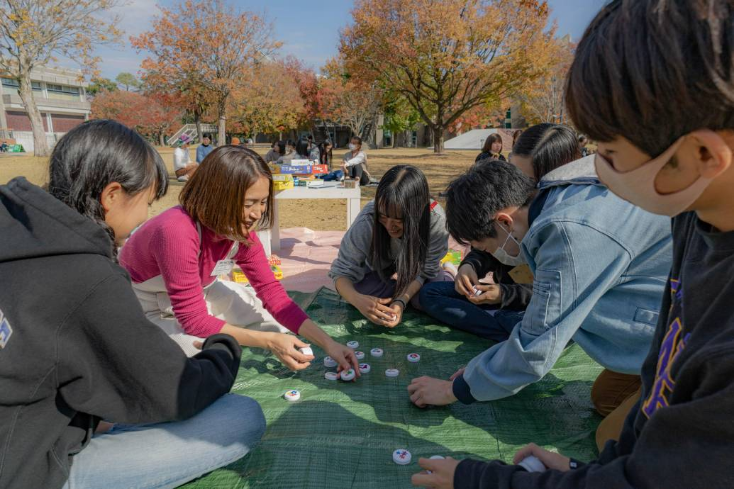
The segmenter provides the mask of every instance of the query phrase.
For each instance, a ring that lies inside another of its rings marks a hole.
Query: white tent
[[[491,134],[498,133],[499,129],[474,129],[462,134],[447,141],[444,144],[445,149],[458,150],[481,150],[486,139]]]

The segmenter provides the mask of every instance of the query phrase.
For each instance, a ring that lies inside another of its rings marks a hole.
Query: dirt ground
[[[452,179],[460,174],[472,164],[478,151],[460,151],[448,152],[442,156],[434,156],[430,148],[404,149],[385,149],[368,151],[369,170],[375,178],[379,178],[391,167],[400,164],[410,164],[418,167],[426,174],[432,194],[437,197]],[[346,201],[334,200],[311,200],[287,200],[280,203],[281,228],[306,227],[315,230],[346,230]],[[24,176],[33,183],[43,185],[48,179],[48,159],[31,156],[3,155],[0,158],[0,184],[4,184],[16,176]],[[174,180],[166,196],[151,207],[151,217],[177,204],[177,200],[182,186]],[[164,159],[172,176],[172,158],[173,150],[169,148],[157,148]],[[362,206],[374,198],[376,187],[367,187],[362,189]],[[334,162],[340,162],[345,151],[334,151]],[[264,155],[268,147],[256,147],[257,151]],[[193,160],[196,154],[192,148],[191,155]]]

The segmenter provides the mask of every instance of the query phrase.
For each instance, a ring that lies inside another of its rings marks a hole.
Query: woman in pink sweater
[[[309,346],[287,331],[301,335],[319,346],[338,363],[340,369],[354,368],[358,373],[358,363],[351,349],[334,341],[291,300],[273,274],[262,246],[254,230],[268,228],[272,223],[272,177],[268,166],[258,154],[242,147],[224,146],[213,151],[200,165],[180,194],[179,205],[148,221],[131,236],[120,252],[120,263],[130,274],[136,294],[149,320],[159,326],[190,355],[196,354],[199,341],[217,333],[225,333],[234,337],[241,345],[269,349],[291,370],[305,369],[315,357],[301,353],[298,349]],[[249,279],[252,288],[216,278],[230,272],[236,263]]]

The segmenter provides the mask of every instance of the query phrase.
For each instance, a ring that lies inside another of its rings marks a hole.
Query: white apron
[[[286,333],[290,331],[277,322],[256,296],[254,289],[238,283],[220,280],[218,278],[204,288],[204,296],[209,314],[230,324],[253,330]],[[147,319],[162,328],[183,350],[187,356],[192,356],[200,352],[192,345],[196,341],[204,341],[204,339],[186,334],[180,323],[176,320],[163,277],[159,275],[140,283],[133,283],[133,289],[142,306]],[[239,243],[235,242],[225,259],[233,259],[239,249]],[[201,243],[201,229],[197,222],[197,227]]]

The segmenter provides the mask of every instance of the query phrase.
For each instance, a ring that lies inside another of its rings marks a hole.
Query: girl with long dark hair
[[[338,257],[332,264],[330,274],[340,295],[357,308],[367,319],[376,324],[394,328],[400,322],[408,302],[418,308],[417,294],[425,282],[448,279],[439,265],[447,251],[448,243],[444,212],[440,205],[430,197],[428,184],[424,175],[417,167],[401,165],[392,168],[381,178],[374,201],[366,205],[341,242]]]
[[[228,394],[237,374],[242,348],[228,335],[215,335],[204,342],[198,354],[190,359],[161,331],[147,320],[131,288],[129,276],[116,262],[116,249],[147,216],[150,203],[166,194],[168,174],[158,153],[134,131],[112,120],[95,120],[73,128],[57,144],[50,159],[50,180],[47,192],[20,177],[0,187],[0,407],[0,460],[4,460],[0,476],[0,487],[86,488],[175,487],[243,457],[256,445],[265,430],[265,418],[254,399]]]
[[[476,157],[475,162],[491,159],[498,159],[503,161],[507,161],[502,153],[503,149],[503,143],[501,135],[497,133],[494,133],[489,135],[486,139],[482,149],[482,152]]]

